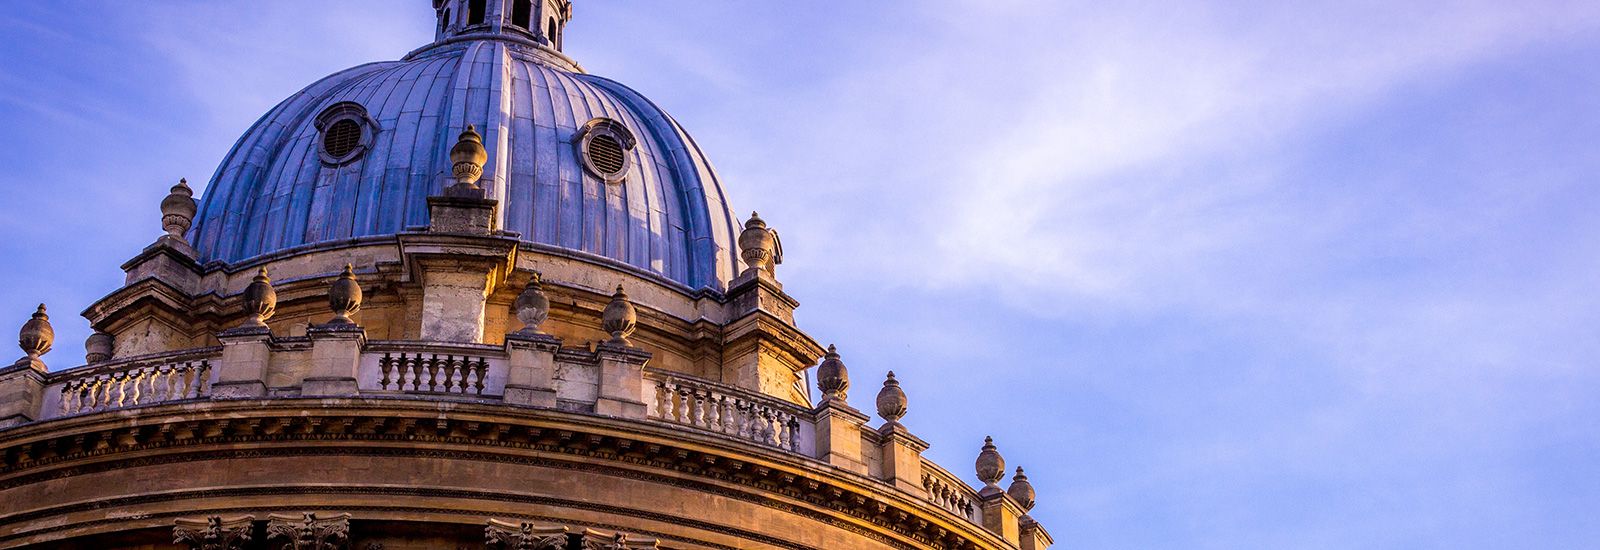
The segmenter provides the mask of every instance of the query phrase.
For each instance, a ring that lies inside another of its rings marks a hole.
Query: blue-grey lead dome
[[[489,155],[480,184],[499,202],[499,228],[519,233],[522,240],[628,264],[693,288],[723,289],[735,273],[737,225],[717,175],[701,150],[675,120],[643,96],[616,82],[584,73],[558,52],[517,37],[489,32],[446,37],[397,61],[361,65],[324,78],[283,101],[254,124],[234,146],[206,188],[200,210],[189,235],[202,260],[235,263],[301,246],[393,234],[428,223],[427,199],[451,183],[450,147],[469,124],[478,127]],[[638,142],[624,152],[626,168],[620,182],[610,183],[585,168],[578,142],[597,119],[625,127]],[[365,148],[355,159],[328,162],[317,120],[330,109],[349,109],[351,102],[364,110]]]

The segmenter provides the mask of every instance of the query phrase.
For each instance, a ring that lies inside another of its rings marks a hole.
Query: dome
[[[393,235],[428,224],[427,198],[450,184],[449,148],[469,124],[480,131],[489,156],[480,183],[498,203],[497,227],[525,242],[630,265],[692,288],[722,289],[735,272],[735,222],[720,181],[705,155],[674,119],[642,95],[614,81],[591,75],[545,44],[496,28],[475,32],[441,32],[441,39],[397,61],[362,65],[328,76],[286,99],[261,118],[240,138],[209,183],[189,237],[202,261],[237,263],[298,247]]]

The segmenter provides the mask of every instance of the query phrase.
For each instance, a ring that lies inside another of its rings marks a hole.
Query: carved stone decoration
[[[329,291],[329,299],[330,307],[335,316],[330,320],[328,324],[347,325],[355,324],[349,316],[361,310],[363,296],[361,288],[354,275],[352,264],[347,264],[341,274],[331,283]]]
[[[834,345],[830,344],[824,359],[817,369],[817,379],[819,388],[823,393],[825,400],[846,400],[849,387],[849,380],[848,371]]]
[[[769,228],[756,212],[752,212],[751,218],[745,222],[743,231],[739,235],[738,241],[741,251],[741,257],[747,265],[746,273],[764,269],[770,274],[775,274],[775,265],[782,264],[782,247],[775,230]]]
[[[45,368],[40,356],[49,352],[53,346],[54,332],[49,320],[45,304],[40,304],[29,320],[25,322],[19,333],[19,347],[25,352],[25,356],[18,359],[17,364],[30,364],[41,371]]]
[[[529,523],[514,523],[493,519],[489,519],[485,530],[486,542],[489,548],[504,550],[566,550],[568,542],[568,529],[564,527],[542,527]]]
[[[267,528],[268,542],[275,548],[286,550],[347,550],[349,546],[349,522],[350,514],[343,514],[327,519],[318,519],[314,513],[303,513],[301,517],[274,514],[269,516]]]
[[[210,516],[203,520],[185,518],[175,519],[174,536],[174,544],[184,545],[190,550],[243,550],[250,543],[254,516],[246,516],[224,520],[219,516]]]
[[[542,281],[541,274],[536,271],[532,275],[527,285],[513,303],[513,311],[516,316],[524,325],[517,333],[525,335],[533,335],[544,334],[539,328],[542,323],[547,320],[549,313],[549,301],[542,289]]]
[[[193,197],[193,191],[187,184],[186,179],[181,179],[178,183],[170,188],[169,194],[163,199],[160,205],[162,214],[162,226],[169,236],[181,240],[185,239],[185,234],[188,230],[197,211],[197,205]]]
[[[573,547],[582,550],[621,550],[654,549],[659,548],[658,542],[654,539],[641,539],[620,533],[607,533],[586,529],[581,533],[574,535],[576,545]]]
[[[878,394],[876,400],[878,415],[891,425],[898,424],[898,420],[906,414],[908,401],[907,396],[900,386],[893,372],[889,371],[882,388]]]
[[[628,338],[636,331],[637,313],[635,306],[630,302],[622,286],[618,285],[614,294],[602,314],[602,329],[611,335],[609,343],[632,346]]]
[[[1007,489],[1007,494],[1013,498],[1022,508],[1025,512],[1031,510],[1035,503],[1036,494],[1034,489],[1029,482],[1027,477],[1024,473],[1023,468],[1019,466],[1016,468],[1016,472],[1011,484]]]
[[[1005,463],[1003,458],[993,443],[992,437],[986,436],[984,445],[975,463],[975,467],[978,479],[986,485],[980,494],[986,496],[1000,490],[998,483],[1003,477]]]
[[[446,194],[454,194],[458,191],[478,191],[482,189],[476,184],[482,175],[484,165],[487,160],[487,152],[483,144],[480,134],[476,132],[474,125],[470,125],[458,136],[458,142],[450,149],[450,158],[452,165],[452,175],[456,182]]]
[[[265,322],[274,314],[277,298],[266,269],[262,267],[243,293],[245,320],[241,327],[262,328],[268,327]]]
[[[104,332],[96,331],[89,336],[85,341],[85,355],[86,363],[92,364],[108,360],[112,357],[114,350],[114,337],[110,334]]]

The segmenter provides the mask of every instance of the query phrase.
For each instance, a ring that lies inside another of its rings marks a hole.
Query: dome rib
[[[336,73],[289,97],[256,122],[235,145],[208,185],[191,237],[204,261],[236,262],[304,245],[395,233],[427,223],[426,198],[443,190],[448,172],[448,144],[468,123],[478,126],[490,155],[481,183],[501,203],[499,227],[520,233],[523,240],[601,256],[664,276],[690,288],[723,289],[735,270],[734,219],[714,170],[693,141],[670,116],[635,91],[610,80],[558,68],[506,41],[472,40],[445,44],[403,61],[369,64]],[[612,118],[631,130],[639,140],[624,156],[629,163],[624,181],[612,184],[586,171],[573,146],[581,127],[593,118]],[[314,123],[320,112],[344,101],[360,104],[377,127],[361,157],[339,166],[327,166],[319,152],[320,135]]]

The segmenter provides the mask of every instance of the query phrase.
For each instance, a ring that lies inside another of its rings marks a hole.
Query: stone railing
[[[211,371],[219,355],[220,348],[202,348],[82,367],[53,374],[45,393],[46,401],[43,412],[47,418],[207,397],[211,381]]]
[[[476,398],[496,398],[503,395],[506,378],[507,364],[504,349],[498,346],[397,341],[372,341],[363,352],[358,372],[358,386],[363,394],[388,392],[410,394],[453,395]]]
[[[982,523],[978,492],[957,477],[930,461],[924,460],[922,466],[922,484],[930,501],[942,508],[975,523]]]
[[[809,456],[813,451],[812,440],[815,428],[809,411],[790,403],[730,386],[680,374],[647,369],[645,389],[648,418],[716,433]]]

